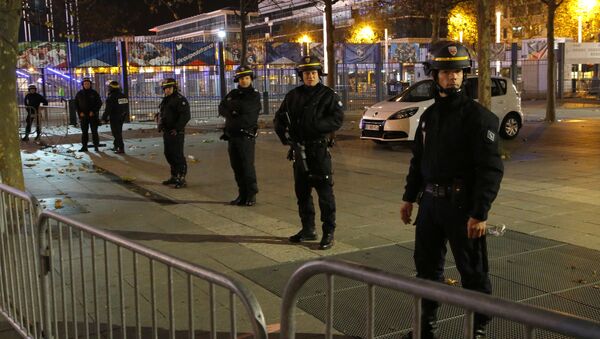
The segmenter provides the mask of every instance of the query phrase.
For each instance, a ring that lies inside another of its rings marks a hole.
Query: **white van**
[[[414,84],[400,94],[389,99],[378,103],[366,109],[360,122],[361,139],[372,140],[379,143],[398,141],[414,140],[416,130],[421,116],[425,109],[434,103],[434,83],[432,79],[427,79]],[[503,77],[492,77],[491,88],[492,93],[491,102],[492,110],[501,120],[499,134],[505,139],[512,139],[517,136],[522,126],[524,119],[521,107],[521,101],[520,96],[511,80]],[[478,80],[477,76],[469,76],[465,86],[466,94],[477,101],[477,90]]]

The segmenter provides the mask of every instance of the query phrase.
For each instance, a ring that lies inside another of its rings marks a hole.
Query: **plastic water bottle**
[[[495,225],[488,225],[486,230],[488,235],[493,236],[499,237],[504,235],[506,231],[506,225],[504,224],[499,224]]]

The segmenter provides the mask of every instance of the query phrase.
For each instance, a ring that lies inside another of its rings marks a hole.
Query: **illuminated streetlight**
[[[306,34],[303,34],[297,41],[297,42],[304,43],[308,43],[312,42],[312,41],[311,37]]]
[[[352,34],[351,39],[350,37],[349,42],[354,43],[375,43],[378,39],[377,35],[374,30],[370,25],[366,24],[356,28]]]
[[[226,37],[226,32],[222,30],[220,30],[217,32],[217,36],[222,40]]]

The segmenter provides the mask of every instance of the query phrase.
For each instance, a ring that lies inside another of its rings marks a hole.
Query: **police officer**
[[[42,103],[46,106],[48,105],[48,102],[44,96],[38,93],[36,85],[32,84],[28,86],[28,93],[24,99],[24,104],[26,108],[27,113],[25,134],[22,140],[27,142],[29,139],[29,135],[31,131],[32,123],[35,116],[36,124],[36,135],[35,140],[39,140],[41,132],[41,125],[40,121],[39,108]]]
[[[89,151],[87,147],[89,138],[87,130],[91,128],[93,142],[95,151],[99,152],[99,142],[98,127],[100,123],[100,117],[99,112],[102,105],[102,101],[98,92],[93,89],[91,79],[86,77],[82,82],[82,89],[75,95],[75,108],[79,115],[82,133],[82,148],[78,151],[83,152]]]
[[[443,273],[447,242],[449,242],[460,275],[463,288],[490,294],[492,289],[488,273],[488,263],[486,241],[486,222],[490,208],[498,192],[503,174],[503,166],[498,149],[498,118],[491,112],[467,96],[464,89],[464,84],[471,67],[471,58],[467,49],[460,43],[444,41],[431,46],[432,59],[425,63],[425,71],[432,74],[435,84],[435,102],[422,114],[416,134],[414,147],[401,208],[401,219],[406,224],[410,223],[413,205],[420,197],[418,214],[415,222],[416,228],[414,258],[418,278],[444,282]],[[422,300],[422,338],[436,338],[438,303],[431,300]],[[474,338],[486,338],[485,326],[489,320],[488,315],[474,314]]]
[[[335,215],[336,210],[333,189],[333,184],[331,156],[328,149],[332,144],[330,134],[341,127],[343,120],[342,104],[338,95],[332,89],[320,83],[320,78],[323,74],[321,63],[316,56],[305,56],[299,63],[297,69],[298,75],[302,80],[304,84],[287,93],[284,100],[275,115],[274,123],[275,131],[284,145],[290,145],[293,151],[287,156],[294,159],[293,168],[294,172],[295,190],[302,228],[299,232],[288,239],[294,243],[318,239],[315,230],[315,212],[311,193],[313,187],[317,191],[321,217],[323,235],[320,244],[320,249],[327,249],[333,246],[335,228],[336,224]]]
[[[159,124],[159,131],[163,131],[164,150],[164,154],[170,166],[171,172],[171,177],[161,183],[164,185],[172,185],[176,188],[181,188],[186,186],[185,178],[187,170],[187,165],[184,153],[184,139],[185,127],[190,119],[190,111],[189,104],[186,98],[178,92],[178,88],[176,80],[172,78],[167,78],[160,84],[164,92],[164,97],[160,104],[160,112],[158,116]]]
[[[128,114],[128,99],[122,92],[118,82],[113,80],[108,84],[108,94],[105,105],[105,110],[103,114],[102,119],[105,123],[110,122],[111,132],[114,138],[113,151],[118,154],[124,154],[124,145],[122,133],[122,126]]]
[[[252,83],[254,76],[253,70],[243,64],[235,71],[234,82],[238,83],[238,87],[229,92],[219,105],[219,114],[226,118],[224,133],[220,138],[228,141],[228,150],[230,161],[238,188],[238,197],[230,202],[231,205],[246,206],[252,206],[256,203],[257,185],[256,173],[254,165],[255,153],[255,139],[258,127],[257,122],[261,106],[260,95],[257,90],[253,88]]]

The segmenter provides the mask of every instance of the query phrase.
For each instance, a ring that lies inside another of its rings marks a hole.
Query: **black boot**
[[[317,235],[314,229],[314,228],[309,229],[304,227],[301,231],[294,235],[290,237],[289,236],[289,241],[293,243],[298,243],[306,241],[310,241],[317,240]]]
[[[87,147],[83,147],[79,149],[79,152],[88,152],[88,148]]]
[[[423,315],[421,322],[421,339],[438,339],[438,333],[437,316],[429,316]],[[404,339],[413,339],[413,330],[405,334],[400,338]]]
[[[177,180],[178,179],[174,176],[171,176],[170,178],[162,182],[163,185],[169,185],[176,184]]]
[[[187,185],[185,178],[186,177],[180,176],[179,175],[176,179],[176,184],[175,182],[174,188],[178,189],[181,188],[186,187]]]
[[[246,201],[246,199],[241,193],[237,198],[229,202],[231,203],[228,204],[232,205],[236,205],[238,206],[245,205]]]
[[[253,194],[246,199],[245,204],[247,206],[254,206],[256,203],[256,196],[257,195]]]
[[[41,137],[41,135],[39,134],[37,134],[34,140],[37,141],[39,141]]]
[[[322,238],[320,242],[319,248],[320,250],[324,250],[328,249],[332,247],[334,242],[334,232],[332,231],[326,231],[328,232],[324,232]]]
[[[20,140],[25,141],[29,141],[29,139],[28,135],[26,135]]]
[[[485,325],[481,324],[476,324],[474,327],[474,333],[473,338],[476,339],[486,339],[487,337]]]

